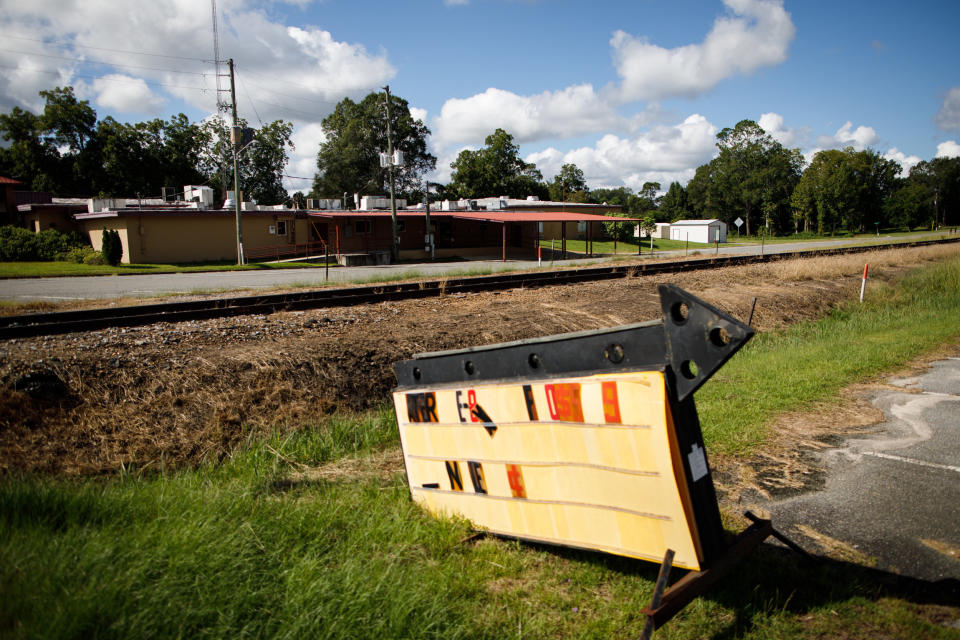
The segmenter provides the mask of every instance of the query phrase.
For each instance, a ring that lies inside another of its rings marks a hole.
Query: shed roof
[[[718,219],[708,219],[706,220],[682,220],[671,223],[670,222],[671,226],[700,226],[711,225],[709,224],[720,222]]]

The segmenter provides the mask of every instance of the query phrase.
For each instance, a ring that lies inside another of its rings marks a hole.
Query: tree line
[[[546,180],[534,164],[523,161],[512,135],[499,128],[486,138],[482,149],[462,151],[450,165],[453,170],[449,184],[426,183],[422,176],[436,168],[436,158],[427,151],[428,127],[411,117],[406,100],[391,95],[391,125],[395,147],[404,151],[406,164],[398,170],[397,190],[410,202],[420,202],[426,189],[437,199],[479,198],[506,194],[515,197],[533,196],[558,201],[621,205],[624,217],[641,218],[645,226],[688,218],[721,220],[732,226],[739,217],[746,234],[768,233],[781,235],[799,233],[820,235],[868,231],[878,228],[912,228],[960,224],[960,158],[937,158],[919,163],[904,177],[899,163],[882,157],[875,150],[827,150],[816,153],[807,167],[799,149],[785,148],[754,121],[744,120],[717,133],[717,157],[698,168],[687,186],[673,181],[664,191],[658,182],[645,182],[637,192],[625,187],[589,189],[580,168],[566,163],[552,180]],[[386,148],[386,93],[371,93],[359,103],[345,98],[322,124],[326,139],[320,146],[311,197],[334,197],[361,192],[385,193],[388,188],[387,170],[379,164],[378,152]],[[632,225],[609,225],[608,232],[632,236]]]
[[[39,92],[46,104],[38,115],[15,106],[8,114],[0,114],[0,174],[19,179],[34,191],[49,192],[56,196],[159,197],[166,186],[179,190],[185,185],[207,185],[213,187],[222,200],[226,190],[233,190],[233,160],[228,127],[221,118],[210,118],[201,122],[192,122],[182,112],[167,120],[157,119],[132,124],[120,122],[109,116],[99,119],[87,100],[78,100],[71,86]],[[291,123],[279,120],[254,128],[253,141],[239,156],[240,187],[245,196],[263,204],[280,204],[289,199],[282,183],[288,150],[293,150]]]
[[[437,158],[428,151],[429,128],[412,116],[407,100],[391,94],[390,125],[393,147],[403,153],[404,163],[394,169],[397,195],[417,204],[428,190],[433,199],[466,199],[502,195],[622,206],[623,216],[644,219],[644,225],[690,218],[722,220],[730,226],[739,218],[746,234],[836,234],[895,228],[929,227],[960,224],[960,158],[937,158],[917,164],[904,177],[900,165],[870,149],[827,150],[816,153],[807,167],[799,150],[786,148],[750,119],[717,133],[717,156],[697,169],[688,184],[647,182],[635,191],[626,187],[589,189],[581,169],[568,163],[549,181],[534,164],[524,161],[511,133],[499,128],[486,137],[482,149],[461,151],[452,163],[449,184],[427,183],[424,177],[436,169]],[[33,189],[63,196],[158,196],[163,188],[206,183],[222,194],[233,185],[229,129],[220,117],[192,123],[184,114],[133,124],[121,123],[109,116],[99,120],[87,101],[77,99],[71,87],[39,92],[46,104],[38,115],[17,107],[0,116],[0,174],[22,179]],[[335,198],[355,194],[382,194],[388,192],[388,170],[380,162],[387,145],[386,92],[372,92],[360,101],[344,98],[321,123],[325,137],[317,152],[317,169],[308,197]],[[240,156],[241,188],[248,197],[266,205],[289,201],[282,183],[291,143],[292,124],[279,119],[254,130],[254,141]],[[632,225],[609,225],[608,232],[632,236]],[[305,195],[298,191],[292,199],[302,206]]]

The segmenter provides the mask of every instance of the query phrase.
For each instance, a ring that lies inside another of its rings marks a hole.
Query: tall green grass
[[[769,422],[779,413],[804,409],[812,404],[833,401],[844,386],[869,380],[953,339],[960,337],[960,257],[909,274],[895,286],[868,282],[864,304],[850,303],[820,320],[804,323],[781,331],[759,334],[718,372],[696,395],[706,443],[714,450],[737,454],[749,453],[765,442]]]

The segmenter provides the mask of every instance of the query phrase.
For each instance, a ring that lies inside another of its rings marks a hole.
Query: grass
[[[688,244],[684,241],[664,239],[654,239],[654,251],[675,250],[681,250],[687,248]],[[638,255],[638,246],[635,240],[625,242],[616,242],[616,254]],[[593,243],[593,254],[615,254],[613,241],[595,241]],[[586,240],[566,239],[567,252],[586,253],[588,248]],[[712,247],[712,244],[690,242],[688,247],[692,250],[696,249],[701,250]],[[650,242],[647,238],[642,240],[642,249],[639,255],[650,254]],[[546,249],[551,248],[551,240],[540,240],[540,246]],[[561,240],[554,240],[553,245],[555,252],[559,252],[561,248]]]
[[[748,454],[764,443],[767,425],[777,413],[801,409],[810,404],[830,401],[844,386],[873,378],[960,336],[960,258],[954,258],[910,274],[894,288],[878,283],[867,287],[864,305],[849,305],[820,320],[801,324],[786,330],[758,335],[696,395],[707,443],[714,449],[728,453]]]
[[[379,452],[396,450],[398,437],[389,407],[362,417],[334,417],[291,434],[249,440],[226,460],[172,473],[159,464],[143,469],[122,469],[116,476],[78,479],[9,475],[0,480],[0,637],[129,637],[506,638],[606,638],[638,635],[656,575],[656,565],[604,555],[487,538],[473,539],[467,521],[430,518],[410,501],[402,471],[377,465]],[[911,274],[897,287],[869,286],[866,304],[841,309],[828,318],[757,338],[696,395],[709,448],[744,453],[764,442],[764,427],[777,412],[815,401],[829,401],[840,387],[888,371],[960,335],[960,259],[955,258]],[[960,616],[947,590],[844,562],[801,563],[797,556],[765,544],[730,576],[657,633],[657,638],[862,638],[891,637],[958,638],[960,631],[944,626]],[[336,473],[336,467],[352,463],[350,473]]]
[[[254,271],[268,269],[290,269],[316,267],[319,264],[302,262],[290,263],[268,263],[258,262],[241,265],[222,262],[187,264],[122,264],[117,266],[103,265],[91,265],[55,261],[53,262],[0,262],[0,278],[61,277],[70,276],[111,275],[131,275],[200,272],[223,271]]]

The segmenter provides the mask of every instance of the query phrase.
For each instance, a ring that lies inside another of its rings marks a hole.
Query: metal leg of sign
[[[648,616],[648,624],[652,624],[653,629],[658,629],[697,597],[701,595],[728,573],[767,538],[774,534],[770,520],[758,520],[740,534],[721,557],[708,569],[698,572],[690,572],[679,580],[664,593],[659,606],[646,608],[642,611]]]
[[[771,535],[792,550],[807,559],[814,560],[815,558],[808,553],[808,552],[771,526]],[[760,518],[748,510],[744,515],[744,516],[756,524],[757,523],[768,522],[761,518]]]
[[[662,597],[669,579],[675,552],[671,549],[667,549],[655,586],[650,605],[646,610],[655,610],[660,607]],[[652,617],[648,615],[643,629],[641,635],[641,640],[649,640],[654,630],[654,622]]]

